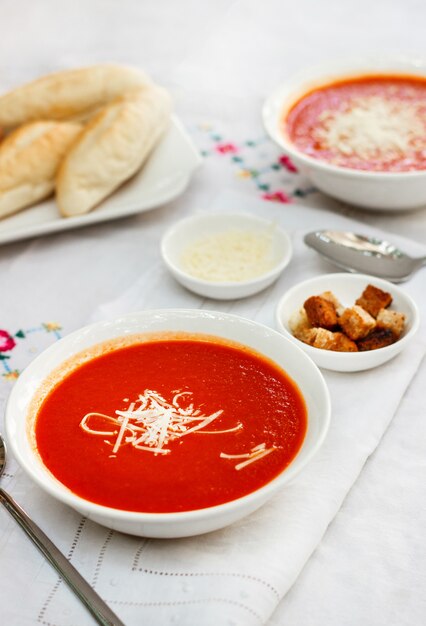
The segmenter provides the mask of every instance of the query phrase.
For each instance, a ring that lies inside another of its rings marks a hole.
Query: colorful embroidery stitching
[[[241,180],[248,180],[255,184],[258,191],[263,199],[287,204],[298,198],[302,198],[316,191],[301,175],[297,168],[288,156],[281,153],[279,148],[268,137],[264,136],[239,142],[230,140],[223,135],[214,131],[212,125],[207,122],[197,125],[194,139],[200,146],[202,156],[209,158],[214,157],[227,159],[230,164],[236,167],[235,176]]]
[[[4,381],[11,382],[15,381],[18,377],[22,370],[33,357],[34,353],[40,351],[49,345],[53,339],[60,339],[62,327],[58,322],[46,322],[39,326],[27,329],[20,329],[13,334],[6,329],[0,329],[0,370],[3,369],[1,376]],[[37,344],[42,343],[42,347],[32,345],[31,339],[33,335],[37,335]]]

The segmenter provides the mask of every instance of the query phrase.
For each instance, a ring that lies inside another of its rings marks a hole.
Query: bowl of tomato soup
[[[268,133],[320,190],[341,200],[366,208],[386,210],[402,210],[420,207],[426,205],[426,68],[423,64],[398,61],[393,63],[369,63],[341,64],[325,70],[314,70],[279,87],[266,101],[263,110],[263,120]]]
[[[12,390],[6,412],[6,429],[9,442],[19,463],[44,490],[89,518],[108,527],[136,535],[152,537],[183,537],[211,531],[232,523],[258,508],[302,470],[320,447],[326,435],[330,418],[330,405],[327,387],[316,365],[299,348],[272,329],[237,316],[201,310],[160,310],[143,312],[88,326],[58,341],[30,364]]]

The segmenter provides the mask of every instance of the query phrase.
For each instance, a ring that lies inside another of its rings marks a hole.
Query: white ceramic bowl
[[[418,330],[420,319],[419,311],[414,301],[403,290],[390,282],[363,274],[335,273],[312,278],[296,285],[287,291],[280,300],[276,310],[276,323],[279,330],[288,338],[304,350],[320,368],[343,372],[352,372],[366,370],[376,367],[390,360],[402,351],[412,339]],[[405,330],[402,337],[393,344],[379,349],[362,352],[337,352],[313,347],[295,338],[290,331],[289,324],[290,317],[303,306],[304,301],[311,296],[320,294],[325,291],[331,291],[344,306],[352,306],[369,283],[391,294],[394,300],[389,308],[406,314]]]
[[[326,85],[336,80],[377,74],[426,76],[426,65],[421,62],[402,60],[370,60],[368,61],[344,62],[323,68],[317,68],[296,77],[277,88],[264,103],[262,115],[265,128],[270,136],[292,159],[298,167],[313,183],[321,191],[340,200],[368,209],[398,211],[416,208],[426,205],[426,170],[396,173],[388,172],[371,172],[336,166],[309,156],[298,150],[283,129],[283,117],[301,97],[313,89]]]
[[[301,471],[319,449],[326,435],[330,419],[330,403],[328,390],[320,372],[314,363],[296,346],[274,330],[251,321],[232,315],[200,310],[159,310],[139,312],[110,322],[101,322],[81,329],[60,340],[40,355],[29,365],[16,382],[9,399],[6,412],[6,430],[8,442],[21,466],[37,484],[55,498],[75,509],[89,518],[105,526],[134,535],[163,538],[190,536],[215,530],[232,523],[255,510],[263,504]],[[156,332],[164,330],[197,332],[227,338],[249,346],[276,362],[297,383],[306,403],[308,414],[307,432],[302,447],[290,465],[275,479],[256,491],[231,502],[205,509],[178,513],[153,514],[124,511],[98,505],[75,495],[52,476],[42,463],[30,441],[27,427],[29,404],[40,385],[53,370],[71,356],[87,348],[110,339],[145,332]]]
[[[202,296],[215,299],[228,300],[242,298],[252,295],[266,288],[276,280],[291,260],[292,252],[291,240],[286,232],[268,220],[245,213],[207,213],[188,217],[174,224],[165,234],[162,240],[161,249],[163,260],[174,277],[186,288]],[[204,280],[193,276],[184,269],[182,262],[182,254],[186,248],[201,238],[234,230],[258,233],[264,231],[272,234],[272,250],[273,268],[269,271],[250,280],[238,281],[216,282]]]

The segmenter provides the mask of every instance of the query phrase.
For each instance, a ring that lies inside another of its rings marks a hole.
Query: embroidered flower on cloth
[[[262,195],[262,198],[266,200],[279,202],[282,203],[291,203],[291,199],[285,192],[281,191],[277,191],[270,193],[266,193]]]
[[[12,350],[15,347],[16,343],[14,339],[12,338],[8,332],[4,330],[0,330],[0,352],[4,352]]]
[[[290,172],[295,173],[299,172],[298,171],[296,167],[288,156],[284,155],[281,155],[278,160],[281,165]]]
[[[45,322],[47,323],[43,323],[43,326],[47,332],[52,332],[56,331],[61,330],[61,325],[56,322]]]
[[[230,153],[232,154],[237,153],[238,149],[234,144],[230,143],[222,143],[224,144],[219,144],[216,146],[216,150],[220,153],[222,154],[226,154]]]
[[[14,382],[19,376],[19,371],[15,369],[16,370],[9,371],[2,374],[3,379],[9,382]]]
[[[240,178],[245,179],[253,177],[250,171],[250,170],[245,169],[241,169],[235,174]]]

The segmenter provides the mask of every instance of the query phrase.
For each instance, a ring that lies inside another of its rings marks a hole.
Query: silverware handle
[[[103,626],[125,626],[122,622],[79,573],[64,555],[25,512],[13,499],[10,495],[0,488],[0,501],[60,575],[84,604],[91,613],[97,622]]]

